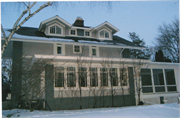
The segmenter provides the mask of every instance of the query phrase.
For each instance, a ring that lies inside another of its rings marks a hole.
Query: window
[[[98,50],[99,52],[98,47],[94,46],[91,46],[90,49],[90,54],[89,52],[90,56],[97,56],[95,57],[99,56],[99,54]]]
[[[85,31],[85,36],[90,36],[90,32],[89,31]]]
[[[143,93],[153,92],[152,84],[151,77],[151,70],[149,69],[141,69],[141,75],[142,85],[142,89]]]
[[[165,92],[164,79],[163,74],[163,70],[161,69],[153,69],[153,75],[155,88],[155,92]]]
[[[127,68],[120,68],[120,80],[121,86],[127,86],[127,79],[128,81],[127,74]]]
[[[62,54],[62,51],[61,46],[57,46],[57,54]]]
[[[70,34],[72,35],[76,35],[76,30],[70,30]]]
[[[108,86],[108,73],[107,68],[100,68],[100,71],[101,83],[102,88],[104,86]]]
[[[99,36],[100,34],[100,38],[111,38],[109,36],[109,32],[105,31],[107,30],[104,30],[100,31],[100,32]]]
[[[75,45],[74,46],[74,53],[81,53],[81,46]]]
[[[82,87],[87,87],[87,69],[84,67],[80,67],[79,70],[79,86]]]
[[[59,26],[55,25],[53,26],[51,26],[50,29],[50,34],[62,34],[61,31],[62,30]]]
[[[64,87],[64,67],[58,67],[56,71],[55,78],[55,87]]]
[[[111,86],[118,86],[118,79],[117,72],[117,68],[110,68],[110,76],[111,82]]]
[[[67,67],[67,87],[76,87],[76,80],[75,67]]]
[[[177,91],[176,86],[175,78],[174,71],[173,69],[165,69],[166,82],[167,86],[167,91]]]
[[[93,87],[97,87],[98,85],[98,79],[97,68],[89,68],[90,74],[90,86]]]
[[[54,55],[65,55],[65,45],[63,44],[54,44]]]

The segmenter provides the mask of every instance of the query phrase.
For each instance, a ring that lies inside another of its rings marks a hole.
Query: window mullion
[[[153,93],[155,93],[155,87],[154,82],[153,71],[151,67],[151,78],[153,90]]]
[[[164,82],[165,88],[165,92],[167,92],[167,85],[166,81],[165,70],[163,68],[163,72]]]

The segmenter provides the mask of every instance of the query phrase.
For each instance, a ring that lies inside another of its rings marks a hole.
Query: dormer
[[[93,33],[96,33],[96,38],[98,38],[100,40],[112,40],[113,34],[114,34],[120,30],[118,29],[112,25],[108,22],[107,21],[94,28],[92,30]]]
[[[70,24],[58,16],[54,16],[56,17],[53,17],[44,21],[41,22],[39,27],[39,31],[43,32],[47,35],[52,36],[65,36],[66,34],[66,32],[65,31],[71,27],[71,24]]]

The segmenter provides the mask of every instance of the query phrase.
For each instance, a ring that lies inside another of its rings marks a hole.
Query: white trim
[[[35,58],[53,59],[64,60],[77,60],[77,57],[75,56],[61,56],[47,55],[34,55]],[[112,61],[123,62],[137,63],[135,62],[139,63],[140,60],[141,62],[142,63],[148,64],[146,63],[150,64],[151,60],[146,60],[138,59],[134,59],[120,58],[112,58]],[[102,58],[92,57],[94,58],[90,57],[81,57],[82,60],[96,61],[109,60],[109,58]]]
[[[73,28],[76,29],[81,29],[88,30],[92,30],[93,28],[80,27],[72,26],[71,25],[72,30]]]

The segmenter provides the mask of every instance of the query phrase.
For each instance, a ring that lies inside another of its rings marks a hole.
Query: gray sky
[[[158,34],[158,27],[164,23],[170,24],[175,18],[179,18],[179,0],[170,1],[115,1],[110,3],[111,8],[107,4],[107,2],[87,2],[83,1],[69,2],[65,2],[59,5],[55,8],[50,7],[46,8],[27,21],[23,26],[34,27],[39,27],[40,22],[57,15],[69,23],[73,24],[76,18],[79,16],[84,19],[84,25],[88,26],[95,27],[104,22],[107,21],[120,30],[120,31],[115,34],[130,41],[130,39],[128,36],[130,32],[135,32],[139,34],[140,38],[143,38],[148,46],[154,46],[153,42],[155,38]],[[1,23],[4,28],[12,28],[14,23],[20,15],[23,8],[22,6],[19,10],[19,6],[14,7],[14,3],[6,4],[2,2],[1,5]]]

